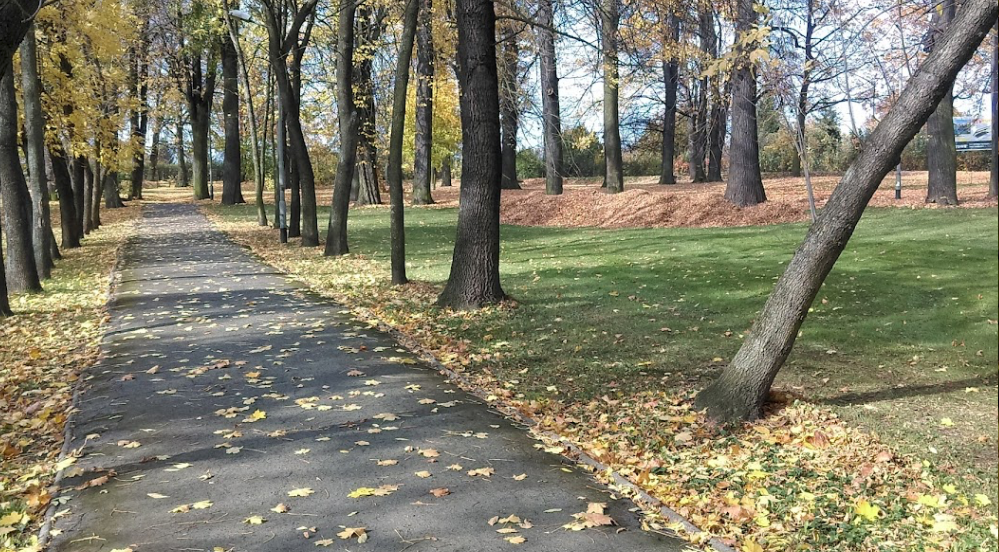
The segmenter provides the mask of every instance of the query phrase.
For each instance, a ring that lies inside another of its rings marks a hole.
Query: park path
[[[295,550],[448,551],[526,550],[580,552],[681,551],[683,543],[641,530],[632,502],[621,499],[561,457],[544,452],[524,430],[454,386],[384,334],[352,319],[341,307],[307,294],[214,229],[194,205],[147,205],[135,239],[127,245],[102,360],[84,380],[72,429],[72,446],[83,454],[64,481],[51,545],[55,551],[291,551]],[[592,503],[606,503],[606,513],[618,524],[573,531],[563,528]],[[366,542],[358,542],[359,531],[338,536],[345,528],[365,528]]]

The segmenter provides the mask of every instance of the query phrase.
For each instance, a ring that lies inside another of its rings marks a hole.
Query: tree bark
[[[222,179],[222,193],[221,204],[226,205],[232,205],[245,203],[241,190],[242,172],[239,109],[239,65],[238,58],[234,44],[231,40],[221,40],[221,59],[223,84],[224,148]]]
[[[728,100],[726,91],[715,80],[715,101],[711,109],[708,137],[708,160],[706,182],[719,182],[723,181],[722,161],[728,114],[727,104]]]
[[[151,147],[149,155],[149,167],[150,179],[155,182],[159,182],[159,164],[160,144],[162,132],[162,117],[157,115],[153,120]]]
[[[27,31],[20,50],[21,54],[22,84],[24,111],[25,141],[27,148],[27,159],[30,181],[32,243],[34,248],[35,262],[40,280],[48,279],[54,266],[52,251],[53,244],[50,239],[52,233],[47,180],[44,155],[44,133],[45,121],[41,104],[41,85],[38,73],[38,60],[34,23]]]
[[[689,118],[688,137],[688,153],[689,171],[692,182],[697,183],[706,181],[706,173],[705,156],[707,144],[708,97],[707,92],[709,83],[707,77],[698,80],[694,96],[695,101]]]
[[[603,73],[603,108],[605,173],[604,184],[609,192],[616,193],[624,191],[623,165],[620,132],[619,103],[618,30],[620,18],[619,11],[619,0],[602,0],[600,7]]]
[[[225,16],[230,39],[238,62],[240,74],[243,80],[242,85],[244,93],[250,127],[252,154],[252,159],[254,170],[254,197],[258,223],[259,226],[267,226],[268,223],[264,201],[264,156],[257,126],[257,120],[250,83],[249,75],[244,54],[238,38],[236,22],[225,12]]]
[[[766,201],[760,168],[757,120],[757,86],[755,72],[748,51],[739,51],[732,77],[732,123],[730,150],[730,169],[725,194],[727,200],[739,207],[752,206]],[[736,35],[741,36],[753,30],[756,21],[753,0],[737,0]],[[747,47],[754,48],[754,44]]]
[[[177,160],[179,176],[178,186],[183,187],[190,187],[190,182],[187,167],[183,123],[181,115],[178,115],[176,126],[176,136]]]
[[[129,198],[142,199],[142,195],[145,167],[145,144],[148,121],[148,45],[146,36],[149,23],[147,18],[143,23],[139,36],[139,43],[133,50],[131,84],[131,90],[135,94],[136,106],[130,113],[130,127],[134,149],[132,161],[131,184]]]
[[[402,168],[403,140],[405,132],[405,117],[408,89],[410,66],[415,38],[420,0],[407,0],[403,18],[403,27],[393,89],[393,106],[391,123],[387,175],[390,198],[391,273],[391,281],[395,286],[408,283],[405,264],[405,246],[404,203],[402,177]]]
[[[377,132],[375,93],[373,75],[373,50],[383,30],[382,15],[369,6],[360,5],[357,16],[358,43],[364,45],[363,55],[355,56],[355,87],[358,92],[359,141],[358,148],[358,162],[355,171],[355,178],[357,185],[355,201],[360,205],[382,204],[379,186],[376,138]]]
[[[448,155],[442,162],[440,173],[440,179],[442,187],[452,187],[452,158]]]
[[[287,176],[286,180],[290,198],[289,213],[289,219],[287,223],[288,237],[301,237],[302,219],[302,200],[300,175],[295,161],[295,157],[290,155],[286,157],[285,167]]]
[[[953,88],[950,89],[937,106],[927,123],[927,131],[929,138],[926,149],[928,173],[928,182],[926,202],[944,205],[958,205],[957,186],[957,157],[953,119],[954,109]],[[955,0],[943,0],[938,11],[934,11],[931,21],[931,32],[927,49],[932,50],[934,44],[954,19],[956,9]]]
[[[8,291],[6,279],[6,274],[4,258],[2,247],[0,247],[0,318],[12,316],[13,312],[10,307],[8,296]],[[3,239],[2,225],[0,223],[0,239]]]
[[[431,167],[433,132],[433,82],[435,70],[434,63],[434,48],[432,30],[432,0],[421,0],[416,45],[417,60],[416,69],[417,86],[416,93],[414,171],[412,205],[425,205],[434,203],[431,194]]]
[[[59,197],[60,211],[61,247],[65,249],[71,249],[80,247],[79,224],[78,220],[79,214],[76,208],[76,200],[69,168],[65,153],[60,145],[51,145],[49,149],[49,157],[51,162],[54,184]]]
[[[774,379],[790,352],[801,325],[815,296],[848,242],[866,206],[906,145],[930,116],[939,101],[946,95],[958,73],[987,34],[997,17],[997,4],[992,0],[966,0],[956,19],[908,83],[897,101],[868,139],[856,160],[852,163],[780,278],[740,349],[722,375],[696,398],[698,407],[707,409],[713,418],[729,421],[759,418]]]
[[[499,56],[502,61],[498,66],[500,89],[501,151],[501,189],[521,189],[517,175],[517,135],[519,127],[519,103],[520,99],[519,80],[519,59],[518,30],[511,20],[500,27],[504,29]]]
[[[83,234],[89,234],[93,229],[93,194],[95,175],[89,161],[83,159],[83,172],[84,176],[83,181],[83,207],[81,212],[83,213]]]
[[[324,255],[329,256],[339,256],[349,253],[347,234],[347,221],[350,199],[350,195],[357,154],[357,138],[359,122],[354,101],[352,72],[353,68],[354,34],[354,25],[356,6],[355,0],[340,0],[339,8],[336,53],[337,61],[336,72],[337,103],[340,140],[340,158],[336,169],[328,232]]]
[[[19,46],[33,20],[32,16],[39,7],[34,2],[22,0],[10,0],[0,3],[0,78],[4,77],[6,72],[13,70],[11,63],[13,53]]]
[[[553,0],[540,0],[538,6],[538,32],[540,64],[540,84],[542,96],[542,116],[545,163],[546,195],[560,195],[563,191],[564,157],[561,127],[559,85],[555,47],[554,16]],[[448,161],[448,171],[450,174],[450,161]]]
[[[17,293],[42,291],[33,247],[31,201],[17,149],[18,133],[17,103],[11,59],[7,57],[0,65],[0,72],[3,76],[0,80],[0,200],[2,200],[3,230],[6,235],[7,248],[5,261],[6,267],[6,280],[9,291]]]
[[[191,70],[186,92],[191,121],[192,137],[192,176],[195,200],[210,199],[208,168],[210,162],[209,149],[209,135],[216,77],[214,61],[210,55],[207,64],[207,70],[201,66],[201,55],[193,55],[190,64]]]
[[[677,96],[679,81],[679,64],[676,54],[672,54],[664,58],[662,63],[664,80],[664,100],[663,133],[661,151],[661,168],[659,184],[670,185],[677,183],[674,168],[674,161],[676,153],[676,130]],[[665,44],[675,46],[679,45],[679,34],[680,18],[671,12],[666,19],[667,34]]]
[[[991,173],[989,193],[988,197],[993,198],[999,197],[999,24],[997,24],[994,30],[993,38],[992,59],[992,83],[991,106],[992,130],[992,146]]]
[[[460,105],[462,128],[462,170],[457,231],[449,279],[437,301],[439,305],[459,309],[476,308],[501,301],[505,298],[499,276],[500,230],[499,226],[501,162],[498,85],[495,37],[495,15],[492,0],[457,0],[457,11]]]

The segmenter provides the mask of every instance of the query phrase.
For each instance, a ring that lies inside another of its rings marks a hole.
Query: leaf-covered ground
[[[702,527],[746,550],[996,550],[996,334],[997,217],[995,208],[940,211],[876,210],[869,213],[820,295],[779,385],[783,399],[766,420],[731,433],[710,425],[690,407],[690,396],[730,358],[805,229],[802,225],[717,229],[609,230],[503,227],[503,284],[518,303],[471,313],[443,312],[432,305],[449,267],[455,211],[408,209],[409,274],[421,282],[399,290],[387,287],[387,212],[381,208],[356,210],[351,215],[352,256],[334,261],[295,246],[278,247],[273,231],[254,226],[251,206],[214,210],[220,225],[265,258],[319,290],[409,334],[451,368],[463,371],[496,400],[519,408],[625,474]]]
[[[62,251],[63,259],[58,262],[50,280],[43,282],[44,294],[13,295],[10,302],[16,316],[0,320],[0,456],[0,551],[35,550],[36,532],[52,497],[50,493],[58,455],[62,446],[64,425],[70,412],[74,384],[80,373],[95,361],[99,353],[98,346],[106,319],[105,308],[112,270],[118,249],[130,235],[140,207],[133,206],[122,209],[102,211],[103,226],[84,239],[81,249]]]

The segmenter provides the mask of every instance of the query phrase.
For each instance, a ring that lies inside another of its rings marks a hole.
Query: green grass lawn
[[[451,336],[467,341],[471,350],[492,355],[490,367],[501,380],[519,380],[518,390],[530,396],[554,385],[562,394],[583,400],[610,392],[661,386],[700,388],[734,355],[771,288],[807,230],[804,224],[708,229],[569,229],[503,226],[502,233],[502,276],[505,291],[520,303],[517,309],[493,309],[473,317],[446,317]],[[848,420],[877,433],[900,448],[944,466],[953,465],[956,476],[996,497],[997,459],[997,285],[992,283],[999,275],[997,209],[870,210],[819,295],[776,386],[794,395],[831,407]],[[410,278],[437,284],[445,282],[450,265],[456,215],[455,209],[407,209],[407,249]],[[387,267],[389,250],[388,213],[383,207],[352,210],[349,237],[352,252]],[[254,220],[252,205],[216,209],[230,219]]]

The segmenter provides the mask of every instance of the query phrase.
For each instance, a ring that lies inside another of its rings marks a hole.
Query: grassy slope
[[[749,228],[616,230],[503,227],[502,273],[505,290],[519,301],[519,308],[448,318],[452,336],[467,341],[470,350],[500,358],[491,365],[501,380],[519,379],[517,391],[542,394],[549,385],[579,401],[613,390],[641,389],[657,385],[699,387],[731,358],[778,275],[803,236],[806,226],[796,224]],[[997,209],[925,210],[889,210],[870,211],[823,289],[778,385],[810,400],[829,404],[846,418],[884,435],[903,449],[938,462],[953,462],[959,475],[970,477],[969,487],[985,488],[996,497],[997,381],[997,287]],[[408,209],[407,244],[410,278],[438,284],[447,279],[456,211],[449,209]],[[384,268],[388,255],[387,211],[375,208],[351,212],[351,250]],[[253,220],[252,206],[225,208],[226,218]],[[951,418],[954,427],[941,425],[941,418]],[[517,374],[530,367],[530,378]]]

